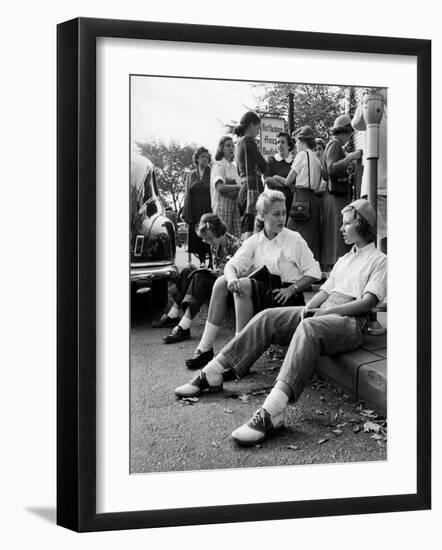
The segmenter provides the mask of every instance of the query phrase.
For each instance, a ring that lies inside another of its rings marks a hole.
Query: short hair
[[[318,145],[320,145],[324,150],[326,145],[325,142],[322,138],[315,138],[315,143],[316,147]]]
[[[360,223],[356,227],[356,231],[361,237],[369,242],[375,241],[376,237],[372,227],[365,218],[361,215],[357,209],[350,205],[346,205],[341,211],[342,214],[352,212],[355,220],[358,220]]]
[[[296,139],[306,144],[308,148],[312,150],[315,148],[316,144],[315,138],[311,137],[306,137],[302,138],[298,137],[295,136]]]
[[[351,134],[355,131],[354,130],[351,124],[344,125],[346,126],[336,128],[332,128],[331,133],[332,135],[345,134]]]
[[[277,138],[279,138],[283,137],[286,139],[289,150],[290,151],[292,151],[294,148],[294,142],[292,138],[288,132],[282,131],[277,134]]]
[[[258,196],[256,204],[257,213],[255,219],[255,231],[261,231],[264,227],[264,216],[269,212],[272,205],[276,202],[280,202],[284,203],[285,208],[285,195],[281,191],[273,190],[266,190]]]
[[[211,161],[211,157],[209,152],[207,148],[203,147],[200,147],[194,151],[192,161],[193,159],[193,164],[196,166],[198,162],[199,156],[204,153],[207,153],[209,157],[209,162]]]
[[[226,141],[231,140],[233,143],[233,139],[230,135],[225,135],[220,138],[215,155],[215,160],[219,161],[220,160],[225,157],[224,156],[224,146],[226,142]]]
[[[227,229],[225,224],[218,215],[211,213],[206,213],[201,216],[198,226],[196,228],[196,232],[199,237],[203,238],[206,233],[210,230],[217,238],[225,234]]]
[[[254,111],[248,111],[240,118],[240,124],[234,128],[234,133],[238,136],[244,136],[247,128],[250,124],[257,124],[261,121],[259,117]]]

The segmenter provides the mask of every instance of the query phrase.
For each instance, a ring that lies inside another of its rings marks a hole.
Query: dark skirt
[[[279,303],[274,300],[272,289],[261,281],[251,278],[252,298],[253,307],[254,311],[254,315],[263,310],[268,308],[281,307]],[[300,292],[290,298],[282,307],[299,306],[305,306],[304,294]],[[283,283],[283,289],[291,285],[291,283]]]
[[[342,216],[341,211],[349,202],[348,198],[330,194],[327,189],[322,197],[322,216],[321,247],[321,253],[320,262],[322,267],[327,271],[331,269],[338,259],[349,251],[351,247],[344,242],[340,229],[342,225]]]
[[[199,271],[192,273],[197,269],[193,266],[189,266],[184,268],[178,275],[174,281],[169,282],[169,293],[172,298],[184,311],[188,308],[192,318],[197,314],[203,304],[210,301],[212,291],[216,278],[213,274],[203,271]]]
[[[287,228],[295,231],[301,234],[314,256],[316,261],[320,261],[321,247],[321,216],[319,202],[317,197],[314,192],[308,189],[297,189],[296,193],[298,200],[307,201],[310,199],[310,206],[311,216],[309,220],[305,221],[299,221],[289,217],[287,224]]]

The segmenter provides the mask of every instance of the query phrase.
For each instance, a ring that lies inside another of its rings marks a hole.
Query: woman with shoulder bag
[[[361,158],[362,153],[360,150],[346,155],[343,148],[354,132],[350,118],[346,115],[341,115],[335,119],[332,131],[332,137],[325,148],[323,160],[327,178],[327,187],[323,196],[323,227],[321,247],[321,256],[320,260],[323,271],[330,272],[338,258],[348,252],[349,248],[343,240],[340,232],[341,222],[341,211],[350,201],[350,194],[347,169],[351,161]]]
[[[289,212],[288,228],[300,233],[307,243],[316,260],[320,260],[321,226],[321,218],[319,202],[316,194],[320,191],[322,176],[322,169],[320,161],[314,151],[316,145],[312,128],[308,126],[302,126],[295,134],[297,153],[290,172],[287,178],[287,184],[293,186],[293,199],[291,208]]]

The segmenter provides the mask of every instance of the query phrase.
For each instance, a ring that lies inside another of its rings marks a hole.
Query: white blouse
[[[296,179],[295,186],[298,188],[309,188],[309,176],[307,160],[307,153],[310,161],[310,186],[313,191],[318,191],[320,187],[322,178],[322,172],[321,163],[316,154],[312,151],[299,151],[293,161],[292,168],[296,173]]]
[[[266,265],[271,273],[280,276],[283,283],[294,283],[304,276],[310,276],[317,279],[321,279],[321,270],[319,264],[314,258],[312,253],[307,244],[300,234],[284,227],[276,237],[269,241],[263,230],[253,235],[244,241],[241,247],[229,261],[227,265],[234,267],[239,277],[245,276],[254,270]]]
[[[220,195],[216,188],[216,183],[220,181],[224,183],[228,180],[235,180],[239,185],[240,181],[236,164],[223,158],[223,159],[213,162],[211,168],[210,188],[212,211],[215,212]]]

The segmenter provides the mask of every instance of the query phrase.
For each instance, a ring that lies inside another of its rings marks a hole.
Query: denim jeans
[[[366,321],[365,316],[357,317],[333,314],[310,317],[301,321],[302,307],[279,307],[264,310],[251,319],[244,329],[222,349],[218,357],[223,366],[232,368],[237,376],[241,377],[248,373],[255,362],[271,344],[289,346],[277,379],[289,385],[293,392],[293,400],[297,400],[311,376],[321,355],[330,355],[353,350],[363,343],[363,331]],[[322,305],[320,309],[325,309],[350,300],[350,298],[332,294]]]

